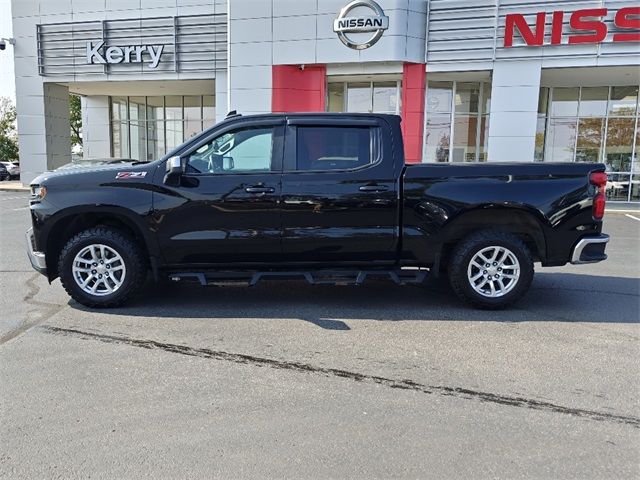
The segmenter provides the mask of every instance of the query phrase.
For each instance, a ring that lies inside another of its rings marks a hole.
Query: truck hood
[[[106,183],[135,180],[140,181],[150,180],[154,169],[157,165],[157,161],[152,163],[135,165],[131,163],[126,163],[93,167],[86,167],[72,168],[48,172],[44,172],[33,180],[31,184],[51,186],[72,185],[84,185],[91,184],[100,185]]]

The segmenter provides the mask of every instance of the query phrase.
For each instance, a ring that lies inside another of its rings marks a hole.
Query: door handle
[[[270,187],[258,186],[253,186],[245,188],[245,192],[247,193],[254,194],[259,194],[274,193],[275,189]]]
[[[383,185],[365,185],[365,186],[358,187],[361,192],[371,192],[376,193],[388,191],[389,189],[387,186]]]

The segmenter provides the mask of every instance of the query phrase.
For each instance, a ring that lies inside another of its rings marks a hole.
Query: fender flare
[[[40,234],[41,244],[48,246],[51,239],[51,234],[61,223],[82,215],[88,215],[114,218],[125,225],[143,240],[144,244],[143,246],[147,251],[150,257],[160,258],[160,249],[156,238],[148,227],[144,220],[144,216],[124,207],[112,205],[81,205],[66,208],[55,213],[44,223]],[[54,269],[48,268],[50,282],[56,277],[52,274]],[[48,266],[53,259],[51,258],[47,247],[47,262]]]
[[[501,204],[487,204],[477,205],[459,212],[442,227],[441,233],[442,245],[446,244],[448,239],[455,239],[468,234],[470,230],[478,230],[484,226],[488,229],[503,229],[517,233],[522,233],[531,237],[536,245],[538,255],[543,261],[547,255],[547,230],[552,228],[545,216],[538,210],[530,206],[516,203],[503,203]],[[498,216],[488,221],[490,216],[496,212],[500,212]]]

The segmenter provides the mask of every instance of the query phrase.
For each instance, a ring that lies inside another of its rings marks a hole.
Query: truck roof
[[[235,111],[231,111],[223,121],[234,119],[245,118],[272,118],[292,116],[301,117],[340,118],[367,118],[376,117],[401,119],[400,115],[393,114],[373,113],[327,112],[279,112],[259,114],[244,115]]]

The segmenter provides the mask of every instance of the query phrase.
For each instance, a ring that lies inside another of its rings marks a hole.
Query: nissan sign
[[[504,47],[509,48],[514,45],[514,37],[517,29],[526,46],[542,46],[549,37],[548,45],[559,45],[563,43],[565,17],[569,17],[570,34],[567,41],[568,45],[579,44],[600,43],[606,40],[609,33],[608,23],[615,27],[614,33],[611,37],[611,41],[615,43],[624,42],[640,42],[640,7],[625,7],[610,15],[611,10],[606,8],[584,9],[574,11],[570,15],[561,10],[555,11],[550,14],[544,11],[536,14],[535,27],[530,26],[523,14],[514,13],[506,15],[505,22],[505,28]],[[546,37],[548,22],[551,27],[548,38]]]
[[[350,48],[357,50],[362,50],[370,47],[376,43],[382,36],[385,30],[389,29],[389,17],[387,17],[381,7],[375,2],[371,0],[354,0],[343,8],[338,16],[334,21],[334,30],[343,44]],[[355,9],[359,9],[359,7],[363,7],[371,11],[372,15],[348,15]],[[372,33],[373,35],[367,36],[361,40],[357,37],[362,37],[363,33]]]
[[[118,46],[109,46],[104,48],[105,42],[101,41],[94,44],[93,42],[87,42],[86,47],[86,60],[88,64],[109,64],[132,63],[142,63],[146,61],[149,69],[157,69],[164,49],[164,45],[140,45]]]

